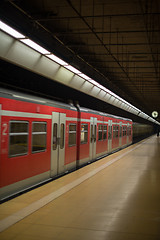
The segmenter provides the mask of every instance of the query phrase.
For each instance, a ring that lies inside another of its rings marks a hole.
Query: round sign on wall
[[[154,118],[158,117],[158,112],[157,111],[153,111],[152,113],[152,117],[154,117]]]

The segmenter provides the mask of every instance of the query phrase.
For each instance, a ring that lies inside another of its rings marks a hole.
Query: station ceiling
[[[5,0],[0,2],[0,17],[5,21],[63,59],[101,84],[151,116],[152,111],[157,110],[160,116],[160,0],[15,0],[9,1]],[[160,117],[156,120],[160,121]]]

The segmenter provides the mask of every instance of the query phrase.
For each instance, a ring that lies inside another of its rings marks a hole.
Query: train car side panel
[[[2,116],[2,128],[4,128],[2,138],[3,138],[1,152],[2,150],[1,168],[2,172],[1,177],[2,177],[1,186],[5,186],[11,184],[15,182],[20,181],[38,174],[40,174],[50,170],[50,145],[46,143],[50,142],[50,134],[46,133],[51,131],[51,125],[49,120],[43,119],[29,119],[17,117],[11,116],[13,117]],[[41,130],[43,127],[43,133]]]

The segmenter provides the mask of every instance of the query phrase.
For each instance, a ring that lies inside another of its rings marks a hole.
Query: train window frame
[[[119,129],[119,125],[115,124],[113,124],[113,139],[118,138]]]
[[[32,134],[31,132],[32,137],[31,146],[31,150],[32,154],[40,153],[41,152],[45,152],[47,148],[47,126],[47,122],[45,121],[33,121],[32,124]],[[33,150],[33,138],[34,136],[38,136],[39,135],[45,135],[45,145],[44,143],[45,148],[37,150]],[[46,131],[41,132],[33,131],[33,125],[36,124],[45,124],[46,128],[45,131],[46,129]]]
[[[110,125],[108,127],[108,140],[112,140],[113,136],[112,129],[113,131],[113,127],[114,126]]]
[[[77,139],[77,124],[75,123],[69,123],[68,132],[68,146],[71,147],[76,146],[77,142],[76,139],[77,141],[76,137]],[[74,143],[72,143],[70,142],[70,138],[72,135],[70,134],[76,134],[74,141]],[[71,125],[72,126],[75,126],[75,130],[70,130]]]
[[[13,157],[24,156],[28,154],[29,150],[29,123],[28,121],[20,120],[10,120],[9,123],[9,135],[8,133],[9,137],[8,155],[11,159]],[[26,147],[27,150],[23,152],[19,153],[11,153],[11,137],[13,137],[14,136],[27,136]],[[27,124],[27,131],[25,132],[11,132],[11,127],[12,123],[16,123]]]
[[[97,140],[97,125],[95,125],[94,128],[94,142],[98,141]]]
[[[57,140],[58,128],[58,124],[56,123],[54,123],[53,128],[53,135],[52,146],[52,150],[57,150],[57,144],[58,146]]]
[[[123,131],[122,135],[123,137],[127,136],[127,126],[125,125],[123,125],[123,130],[121,131]]]
[[[131,126],[128,126],[127,129],[127,136],[131,136]]]
[[[62,123],[60,125],[60,141],[59,146],[60,144],[60,149],[63,149],[65,144],[65,125],[66,124]]]
[[[98,141],[103,141],[103,124],[99,124],[98,127],[98,137]],[[99,128],[100,127],[102,127],[102,129]],[[100,136],[100,134],[101,134],[101,135]]]
[[[122,135],[122,126],[120,124],[119,129],[119,136],[121,139]]]
[[[88,124],[86,123],[81,123],[81,144],[87,144],[88,142]],[[82,130],[82,126],[87,126],[87,129]],[[82,140],[82,134],[84,134],[83,139],[85,140]]]
[[[108,130],[107,124],[104,124],[103,127],[103,141],[107,140],[107,128]],[[106,130],[105,128],[106,126]]]
[[[116,138],[120,137],[119,136],[119,125],[117,125],[116,134]]]

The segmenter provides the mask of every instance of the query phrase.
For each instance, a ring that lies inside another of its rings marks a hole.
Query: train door
[[[90,128],[90,160],[95,159],[96,157],[96,146],[97,130],[97,118],[95,118],[91,117]]]
[[[66,118],[66,114],[57,112],[53,112],[52,115],[52,125],[51,150],[51,176],[54,176],[63,173],[65,169],[65,134]]]
[[[108,120],[108,152],[111,152],[112,148],[112,120]]]

